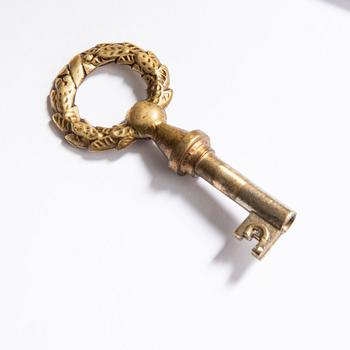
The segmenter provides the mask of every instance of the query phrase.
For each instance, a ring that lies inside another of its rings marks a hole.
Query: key
[[[248,211],[249,215],[239,227],[234,232],[235,237],[239,239],[256,240],[256,244],[251,253],[258,259],[263,258],[268,251],[283,233],[287,231],[295,219],[296,213],[268,195],[242,175],[220,159],[211,147],[209,137],[200,130],[186,131],[168,124],[165,109],[171,100],[173,93],[169,86],[170,79],[168,70],[151,51],[145,51],[130,43],[101,44],[74,57],[60,72],[56,78],[50,94],[51,105],[53,110],[52,121],[65,135],[65,139],[74,146],[92,151],[101,151],[114,148],[120,150],[126,147],[138,139],[148,139],[153,141],[168,160],[169,167],[179,175],[199,176]],[[100,66],[113,62],[127,65],[139,73],[148,85],[148,96],[146,100],[137,102],[128,112],[124,121],[110,128],[92,126],[87,120],[81,118],[75,102],[76,91],[87,75]]]

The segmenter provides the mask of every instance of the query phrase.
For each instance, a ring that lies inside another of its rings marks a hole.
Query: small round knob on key
[[[146,101],[139,101],[131,108],[127,114],[126,120],[128,125],[134,129],[136,133],[139,138],[145,138],[152,137],[156,129],[160,124],[165,123],[167,119],[165,110],[153,103]]]

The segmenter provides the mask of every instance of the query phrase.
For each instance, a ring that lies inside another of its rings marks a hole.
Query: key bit
[[[246,178],[217,157],[210,145],[209,137],[200,130],[186,131],[168,124],[165,109],[172,97],[172,91],[169,87],[169,73],[167,67],[161,64],[156,56],[150,51],[145,51],[130,43],[112,44],[101,44],[74,57],[60,72],[56,78],[50,94],[51,104],[54,113],[51,118],[55,124],[65,135],[65,139],[74,146],[92,151],[100,151],[113,148],[122,149],[138,139],[150,139],[155,143],[168,160],[169,167],[179,175],[199,176],[247,210],[249,214],[245,221],[235,230],[234,234],[237,239],[257,240],[257,245],[253,248],[252,253],[256,258],[262,259],[282,233],[286,232],[294,221],[296,213],[283,205],[262,191]],[[110,128],[94,127],[79,115],[78,108],[74,102],[77,89],[88,74],[98,67],[112,62],[128,65],[134,70],[139,72],[148,85],[148,96],[147,100],[137,102],[129,111],[124,121]]]

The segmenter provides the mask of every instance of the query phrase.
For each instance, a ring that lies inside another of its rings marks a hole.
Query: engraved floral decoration
[[[54,112],[52,119],[54,123],[65,135],[65,139],[74,146],[92,151],[100,151],[115,148],[119,150],[124,148],[131,144],[137,137],[134,129],[127,125],[126,121],[108,128],[91,125],[87,120],[80,117],[78,108],[75,104],[75,98],[77,90],[87,75],[99,67],[112,62],[129,66],[140,74],[147,84],[148,101],[165,108],[169,103],[172,97],[172,91],[169,87],[169,73],[167,67],[161,64],[156,56],[150,51],[145,51],[130,43],[114,43],[110,44],[100,44],[74,57],[59,73],[54,82],[50,95],[51,106]]]

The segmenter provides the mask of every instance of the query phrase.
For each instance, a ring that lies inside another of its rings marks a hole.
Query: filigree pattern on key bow
[[[119,150],[125,148],[137,138],[137,134],[132,127],[128,126],[126,121],[108,128],[91,125],[87,120],[80,117],[78,108],[75,104],[75,98],[77,90],[87,75],[99,67],[109,63],[113,63],[127,65],[140,74],[147,84],[148,101],[164,108],[168,105],[172,97],[172,91],[169,87],[169,73],[167,67],[161,64],[157,57],[150,51],[145,51],[135,45],[128,43],[113,43],[109,44],[100,44],[77,55],[60,71],[54,82],[50,95],[51,106],[54,112],[52,119],[54,123],[65,135],[65,139],[71,144],[80,148],[85,148],[91,151],[100,151],[115,148]]]

